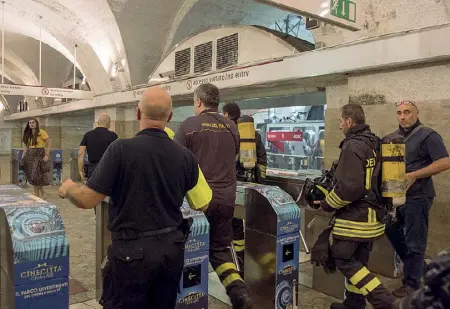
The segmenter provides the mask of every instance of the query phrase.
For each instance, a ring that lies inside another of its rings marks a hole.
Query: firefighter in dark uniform
[[[330,240],[332,258],[336,266],[346,278],[346,297],[343,304],[333,303],[329,308],[334,309],[366,309],[366,297],[374,309],[393,309],[395,299],[374,274],[370,272],[367,266],[374,241],[384,235],[385,225],[380,221],[386,213],[380,203],[377,178],[381,175],[373,175],[374,170],[379,162],[381,140],[371,132],[369,125],[365,125],[365,116],[362,107],[356,104],[348,104],[343,107],[339,125],[346,138],[340,144],[341,151],[334,177],[334,186],[331,191],[326,192],[326,199],[314,204],[320,204],[322,209],[328,212],[335,212]]]
[[[108,250],[104,271],[103,295],[100,302],[105,309],[175,309],[176,297],[184,263],[184,248],[189,225],[183,218],[180,208],[185,196],[193,209],[205,210],[212,197],[212,193],[199,167],[197,159],[189,150],[176,144],[163,130],[173,114],[170,96],[163,89],[156,87],[148,90],[144,93],[138,107],[137,117],[140,123],[140,131],[134,138],[117,140],[109,146],[86,185],[79,185],[70,180],[65,181],[59,190],[59,196],[68,199],[79,208],[90,209],[101,203],[106,196],[110,197],[108,213],[108,228],[111,232],[112,243]]]
[[[245,171],[242,165],[238,160],[236,164],[237,177],[239,181],[250,182],[263,183],[266,177],[267,163],[267,154],[260,134],[255,131],[255,136],[257,163],[255,170],[250,174],[255,176],[254,179],[246,179],[245,175],[246,175]],[[244,224],[243,219],[233,218],[233,246],[238,258],[240,266],[240,273],[243,278],[244,275],[244,259],[245,241]],[[224,116],[237,124],[241,116],[240,106],[235,102],[225,103],[222,109]]]
[[[196,156],[207,181],[213,192],[213,197],[208,209],[205,214],[210,224],[210,262],[226,290],[234,309],[252,308],[251,300],[246,286],[233,261],[231,248],[233,235],[232,224],[236,194],[236,177],[235,164],[239,150],[239,134],[236,124],[218,113],[219,101],[219,91],[217,87],[211,84],[203,84],[194,90],[194,106],[196,116],[186,119],[180,126],[175,135],[175,141],[191,150]]]

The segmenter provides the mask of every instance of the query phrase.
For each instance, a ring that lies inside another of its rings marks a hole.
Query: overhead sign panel
[[[305,16],[321,20],[328,23],[347,29],[354,31],[361,30],[363,22],[362,5],[359,0],[256,0],[274,6]]]
[[[4,84],[0,84],[0,95],[12,95],[23,96],[42,97],[57,98],[84,99],[93,99],[93,95],[92,91],[76,90],[65,88],[51,88],[35,86],[18,85]]]

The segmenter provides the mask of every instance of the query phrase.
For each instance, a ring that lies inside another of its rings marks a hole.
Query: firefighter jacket
[[[335,211],[332,235],[336,239],[340,239],[360,241],[366,241],[375,239],[381,237],[384,233],[385,225],[379,221],[384,215],[384,209],[381,204],[377,194],[379,181],[377,179],[382,175],[372,175],[380,157],[380,139],[371,132],[369,125],[357,125],[350,129],[345,138],[340,144],[341,152],[334,176],[333,187],[331,191],[326,194],[326,199],[321,202],[321,207],[328,212]]]

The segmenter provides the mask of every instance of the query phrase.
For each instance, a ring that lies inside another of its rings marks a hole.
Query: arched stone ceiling
[[[125,71],[118,76],[119,88],[123,89],[130,81],[125,50],[117,24],[109,6],[105,0],[7,0],[5,6],[5,31],[18,33],[32,38],[39,39],[39,27],[42,26],[42,41],[60,52],[70,60],[73,61],[74,47],[77,43],[77,62],[80,69],[89,80],[92,90],[97,94],[118,90],[110,80],[109,74],[112,63],[119,62]]]
[[[189,36],[211,26],[225,24],[258,24],[267,25],[279,19],[288,13],[252,0],[236,0],[230,1],[208,0],[26,0],[7,0],[4,7],[6,39],[11,33],[30,38],[28,41],[21,38],[19,43],[7,42],[12,52],[26,64],[20,74],[27,75],[21,78],[36,82],[35,78],[39,73],[34,60],[38,59],[38,41],[41,33],[43,43],[54,49],[65,57],[67,62],[45,47],[43,58],[43,82],[56,87],[60,86],[61,74],[67,77],[74,54],[74,47],[77,43],[77,66],[86,77],[95,95],[124,89],[132,85],[144,84],[163,57],[174,45]],[[110,71],[115,62],[121,65],[116,80],[110,80]],[[49,74],[55,74],[54,79],[45,77],[44,68],[49,68]],[[59,73],[52,73],[56,67],[61,68]],[[0,25],[2,19],[0,4]],[[17,72],[10,68],[13,75]],[[16,77],[10,76],[13,82]]]

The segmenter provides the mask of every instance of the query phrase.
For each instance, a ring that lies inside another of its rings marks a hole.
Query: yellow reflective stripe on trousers
[[[383,235],[385,231],[385,227],[384,226],[378,229],[374,230],[363,231],[361,230],[355,230],[344,228],[340,228],[335,225],[332,231],[333,235],[351,238],[357,238],[366,239],[375,238]]]
[[[370,274],[370,272],[366,267],[362,267],[359,271],[354,274],[349,280],[350,281],[352,285],[357,286],[359,282],[361,282],[366,276]]]
[[[370,293],[376,288],[380,285],[381,285],[381,283],[378,278],[374,277],[376,278],[373,279],[368,283],[361,288],[362,291],[364,295],[366,295]]]
[[[241,252],[245,250],[245,246],[235,245],[233,247],[236,252]]]
[[[376,223],[377,221],[376,215],[376,211],[374,209],[370,208],[368,208],[368,223]]]
[[[345,287],[347,291],[355,294],[362,295],[363,295],[363,292],[355,286],[348,282],[347,278],[345,281]]]
[[[245,240],[233,240],[233,243],[234,245],[243,246],[245,245]]]
[[[266,178],[267,166],[260,164],[257,165],[261,175],[260,175],[262,178]]]
[[[243,280],[239,274],[235,273],[233,273],[226,277],[222,282],[222,283],[225,288],[229,285],[235,281],[243,281]]]
[[[359,222],[347,220],[340,219],[336,219],[335,222],[335,226],[342,227],[340,228],[345,228],[359,230],[377,230],[385,226],[385,225],[379,222],[373,223]]]
[[[186,198],[191,208],[196,209],[200,209],[208,205],[212,198],[212,191],[207,182],[199,166],[199,173],[198,180],[196,186],[187,192]]]
[[[237,271],[236,265],[234,263],[228,262],[219,266],[215,271],[216,272],[218,276],[222,275],[223,273],[229,270],[233,270]]]

